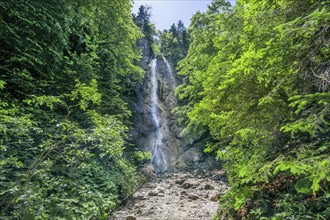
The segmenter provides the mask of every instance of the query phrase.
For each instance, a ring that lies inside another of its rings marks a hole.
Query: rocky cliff
[[[153,58],[150,54],[147,41],[142,41],[141,44],[144,56],[141,60],[141,66],[145,72],[144,79],[136,88],[137,101],[135,104],[135,113],[134,118],[135,128],[132,134],[135,142],[136,146],[145,151],[154,151],[154,141],[155,133],[158,128],[162,135],[161,148],[167,163],[168,169],[182,168],[200,163],[205,159],[200,146],[196,145],[194,139],[182,138],[180,136],[182,129],[178,124],[175,115],[171,112],[178,104],[178,100],[174,94],[174,90],[181,80],[172,69],[171,64],[167,62],[165,58],[161,56],[156,56],[157,62],[156,69],[157,93],[159,104],[157,107],[157,114],[160,119],[159,128],[156,127],[153,121],[152,110],[151,89],[152,91],[151,68],[151,62]]]

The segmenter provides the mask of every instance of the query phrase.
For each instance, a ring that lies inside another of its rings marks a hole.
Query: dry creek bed
[[[218,207],[217,201],[219,196],[227,191],[229,187],[226,183],[226,178],[222,170],[204,171],[206,170],[192,170],[194,171],[164,173],[166,174],[155,175],[136,192],[134,193],[123,207],[113,213],[109,220],[203,220],[212,219],[212,215],[217,211]]]

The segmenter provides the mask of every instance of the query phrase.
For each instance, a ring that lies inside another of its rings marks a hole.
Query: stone
[[[117,219],[126,220],[126,216],[134,216],[137,220],[158,219],[191,219],[195,220],[202,219],[211,219],[212,213],[215,213],[218,208],[219,199],[223,193],[228,187],[225,182],[216,180],[212,177],[208,178],[206,177],[207,173],[199,174],[200,170],[194,171],[192,167],[191,169],[181,171],[179,170],[174,173],[169,172],[169,174],[157,174],[157,179],[153,179],[148,183],[144,184],[141,189],[134,193],[127,202],[126,206],[115,211],[110,218],[114,220]],[[188,189],[183,188],[183,183],[188,183],[192,186]],[[186,180],[180,185],[175,183],[176,180]],[[205,188],[213,188],[209,186],[214,186],[214,190],[205,190]],[[169,184],[172,184],[172,188],[168,189]],[[212,171],[205,170],[213,175]],[[143,200],[144,196],[148,200]],[[163,189],[165,193],[161,193]]]
[[[189,189],[195,186],[196,186],[196,184],[189,182],[184,182],[182,185],[183,188],[185,189]]]
[[[185,179],[179,179],[175,181],[176,184],[181,185],[185,182]]]
[[[158,192],[153,191],[149,191],[148,194],[148,196],[158,196]]]
[[[148,188],[156,188],[157,186],[157,184],[152,183],[148,183],[148,185],[147,183],[145,187]]]
[[[199,164],[203,159],[203,154],[201,148],[193,147],[190,148],[180,155],[180,156],[177,160],[176,167],[179,168],[187,168],[195,166]],[[196,175],[196,174],[197,173],[193,174]]]
[[[144,194],[140,193],[135,193],[132,198],[136,200],[146,200],[147,198]]]
[[[185,191],[181,191],[180,195],[187,195],[187,192]]]
[[[217,195],[212,195],[210,198],[211,201],[216,202],[217,202],[219,198],[219,194],[215,194]]]
[[[189,194],[188,197],[188,199],[195,200],[199,199],[199,197],[195,194]]]
[[[126,217],[126,220],[136,220],[136,217],[132,215],[130,215]]]
[[[215,189],[214,186],[213,186],[210,184],[206,184],[204,187],[205,190],[214,190]]]

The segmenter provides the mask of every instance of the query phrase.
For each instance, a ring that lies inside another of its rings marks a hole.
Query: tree
[[[139,8],[139,12],[135,15],[134,13],[133,15],[133,19],[135,23],[142,31],[145,37],[149,42],[153,42],[153,38],[156,33],[156,32],[154,24],[151,23],[151,8],[152,7],[148,6],[141,5]]]
[[[161,51],[164,55],[169,57],[175,68],[177,65],[178,61],[184,58],[187,52],[189,45],[189,36],[183,23],[180,19],[177,25],[173,23],[169,30],[165,30],[159,34],[160,36]]]
[[[0,219],[52,219],[56,218],[69,219],[75,218],[104,219],[141,179],[137,173],[134,162],[141,153],[130,149],[128,133],[131,113],[127,106],[127,100],[131,99],[132,88],[141,75],[141,70],[135,64],[140,55],[136,43],[137,39],[142,36],[131,15],[131,2],[119,0],[109,1],[102,0],[82,1],[52,1],[29,0],[19,3],[10,0],[0,2],[0,35],[1,73],[0,88],[1,92],[0,103],[0,192]]]
[[[237,1],[236,6],[230,8],[224,1],[214,1],[206,13],[198,13],[193,17],[190,34],[191,44],[187,55],[179,64],[180,74],[187,78],[186,83],[178,88],[177,93],[187,104],[177,110],[182,113],[187,125],[185,133],[205,131],[209,130],[213,140],[206,148],[207,152],[215,151],[227,170],[231,189],[222,199],[221,214],[233,219],[290,218],[328,218],[330,214],[326,205],[329,201],[326,197],[329,193],[327,171],[330,167],[329,156],[329,101],[328,60],[329,56],[327,24],[329,16],[328,1],[288,1],[284,2],[264,1]]]

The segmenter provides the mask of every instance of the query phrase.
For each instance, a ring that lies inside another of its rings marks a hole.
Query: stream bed
[[[219,196],[225,193],[229,188],[226,182],[226,177],[223,170],[215,170],[209,171],[201,169],[196,169],[196,170],[173,172],[169,172],[162,174],[153,175],[148,182],[143,185],[137,192],[135,192],[127,202],[125,206],[113,213],[109,220],[203,220],[212,219],[212,215],[218,210],[218,200]]]

